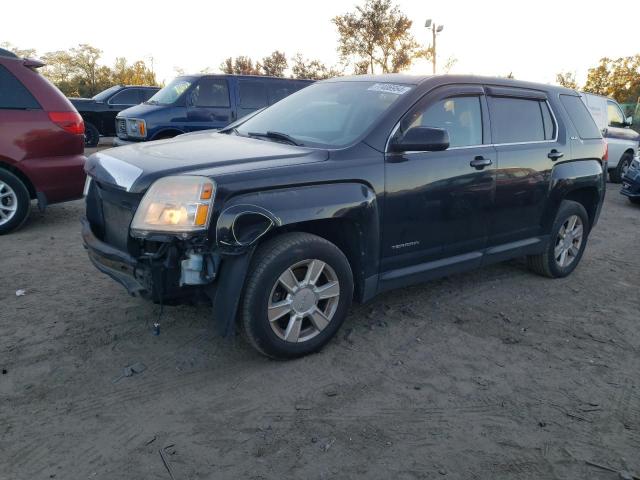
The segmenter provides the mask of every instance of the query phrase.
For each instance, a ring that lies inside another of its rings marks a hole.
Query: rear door
[[[564,129],[560,135],[556,118],[545,93],[541,91],[514,88],[486,86],[491,124],[492,141],[497,153],[497,160],[495,206],[491,217],[489,246],[501,245],[537,236],[541,231],[543,213],[554,162],[563,156],[570,157],[570,150]]]
[[[385,163],[386,189],[382,254],[382,270],[387,271],[427,264],[424,268],[428,269],[479,261],[488,236],[488,222],[492,210],[495,182],[495,150],[490,144],[488,117],[483,88],[477,85],[453,85],[439,88],[423,97],[401,120],[396,135],[400,135],[413,126],[427,126],[447,129],[450,139],[450,148],[440,152],[421,151],[398,153],[387,153]],[[446,257],[450,259],[431,266],[431,262]],[[473,167],[474,163],[485,163],[480,167]]]
[[[207,129],[217,129],[222,128],[231,123],[233,116],[233,111],[230,100],[228,79],[222,77],[203,77],[198,82],[191,90],[187,99],[187,131],[193,131]]]

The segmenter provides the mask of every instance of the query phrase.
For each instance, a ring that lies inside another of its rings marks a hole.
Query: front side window
[[[197,107],[213,107],[226,108],[230,107],[229,92],[227,82],[225,79],[213,78],[203,78],[191,92],[191,104]]]
[[[553,138],[553,127],[549,124],[550,118],[549,110],[546,110],[546,121],[543,115],[547,103],[536,99],[531,99],[504,97],[488,97],[490,113],[493,142],[498,144],[543,141]]]
[[[37,101],[22,83],[2,65],[0,65],[0,109],[8,109],[29,110],[41,108]]]
[[[189,88],[196,79],[192,77],[178,77],[161,89],[150,98],[147,103],[161,105],[170,105],[176,102]]]
[[[96,101],[99,102],[105,102],[107,99],[121,88],[120,86],[113,86],[109,88],[100,92],[91,98]]]
[[[110,99],[108,103],[114,105],[135,105],[140,103],[139,93],[139,89],[133,88],[129,88],[131,89],[126,89],[116,94]]]
[[[341,147],[349,145],[366,132],[398,99],[412,90],[413,86],[409,85],[363,81],[335,81],[313,84],[290,95],[249,119],[237,128],[238,134],[247,135],[252,132],[264,133],[270,131],[284,133],[306,145],[324,147]]]
[[[450,143],[450,147],[460,147],[478,145],[483,144],[480,96],[461,96],[443,99],[424,108],[419,108],[404,119],[401,125],[402,131],[406,132],[410,128],[418,126],[440,128],[448,131]]]
[[[619,127],[625,125],[625,119],[623,114],[618,104],[611,101],[607,101],[608,123],[609,126]]]

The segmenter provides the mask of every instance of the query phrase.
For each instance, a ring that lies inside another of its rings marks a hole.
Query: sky
[[[35,48],[39,53],[70,48],[80,43],[88,43],[103,50],[103,63],[111,65],[117,56],[125,56],[129,61],[153,59],[153,67],[160,81],[170,81],[176,74],[175,67],[190,73],[203,70],[218,71],[220,64],[226,57],[244,55],[259,59],[278,49],[290,57],[299,52],[308,58],[316,58],[331,66],[339,61],[336,49],[338,35],[330,18],[352,10],[365,0],[278,0],[260,1],[236,0],[232,2],[193,0],[186,2],[151,1],[120,2],[93,8],[75,8],[57,1],[45,0],[10,1],[3,4],[0,33],[0,42],[7,41],[20,48]],[[443,67],[450,57],[457,60],[450,72],[505,76],[512,72],[517,79],[553,83],[557,72],[575,72],[579,83],[583,83],[589,67],[595,66],[600,58],[606,56],[615,58],[640,53],[640,38],[625,27],[625,18],[635,21],[640,17],[640,1],[624,2],[624,13],[604,8],[594,8],[584,1],[562,0],[538,0],[531,2],[487,0],[473,1],[396,0],[396,4],[413,21],[412,32],[415,38],[427,47],[431,40],[431,32],[423,26],[428,17],[444,27],[437,40],[437,63]],[[431,74],[431,64],[422,60],[414,63],[409,73]]]

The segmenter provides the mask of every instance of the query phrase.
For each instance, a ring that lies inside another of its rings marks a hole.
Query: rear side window
[[[29,109],[40,109],[41,107],[32,95],[22,83],[2,65],[0,65],[0,109],[16,109],[20,110]]]
[[[580,97],[568,95],[560,95],[560,99],[579,135],[583,139],[594,139],[601,138],[600,132],[589,112]]]
[[[156,90],[144,89],[142,89],[141,92],[141,98],[140,98],[142,102],[145,102],[151,98],[156,92]]]
[[[551,114],[545,101],[533,99],[502,97],[488,97],[491,121],[491,125],[493,140],[495,144],[530,142],[550,140],[554,137],[554,126]]]
[[[140,103],[139,93],[139,89],[125,89],[114,95],[108,102],[109,104],[116,105],[135,105]]]
[[[249,80],[239,80],[240,106],[243,108],[249,108],[258,109],[267,106],[267,94],[264,82]]]

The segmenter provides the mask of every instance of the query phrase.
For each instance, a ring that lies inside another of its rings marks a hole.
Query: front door
[[[217,129],[222,128],[229,124],[233,119],[233,113],[230,101],[229,88],[227,80],[219,77],[203,77],[198,82],[190,91],[187,100],[187,131],[194,131],[208,129]]]
[[[387,153],[385,162],[386,184],[382,254],[382,272],[415,266],[445,258],[453,259],[442,264],[454,264],[470,258],[480,258],[479,251],[485,246],[495,187],[495,150],[490,144],[487,108],[482,86],[469,85],[442,87],[426,95],[401,121],[395,135],[401,135],[413,126],[426,126],[447,129],[451,146],[442,152],[421,152]]]

